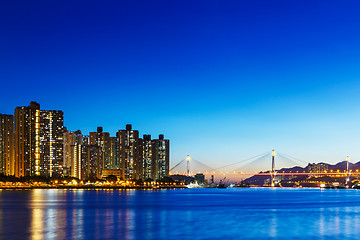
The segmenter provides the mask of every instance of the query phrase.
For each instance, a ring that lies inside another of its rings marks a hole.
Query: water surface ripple
[[[4,190],[0,192],[0,239],[122,239],[126,240],[139,239],[152,239],[156,240],[169,239],[255,239],[360,239],[360,190],[285,189],[251,188],[249,189],[197,189],[149,190],[42,190],[14,191]]]

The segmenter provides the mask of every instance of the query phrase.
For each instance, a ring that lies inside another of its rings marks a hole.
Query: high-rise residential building
[[[118,142],[117,137],[110,137],[110,170],[116,170],[120,169],[119,156],[119,146]]]
[[[67,176],[75,177],[81,179],[82,161],[82,146],[84,145],[88,145],[88,143],[87,142],[83,140],[83,135],[82,135],[80,130],[74,132],[72,131],[68,131],[66,130],[63,135],[63,161],[64,175]]]
[[[160,134],[162,135],[159,135],[159,139],[156,139],[152,140],[152,145],[153,149],[152,151],[154,168],[155,168],[155,179],[159,179],[170,176],[169,175],[169,141],[168,139],[164,139],[164,135]]]
[[[40,105],[35,102],[31,102],[29,107],[16,107],[15,112],[15,176],[17,177],[37,175],[41,175],[40,166],[41,168],[40,159]]]
[[[159,139],[151,139],[151,135],[144,135],[143,138],[143,180],[150,179],[155,180],[163,178],[169,176],[169,140],[164,139],[164,135],[159,135]]]
[[[124,179],[143,179],[142,160],[142,154],[141,145],[139,137],[139,132],[136,130],[132,130],[131,124],[127,124],[125,130],[119,130],[117,133],[117,137],[119,149],[119,155],[120,169],[123,169],[124,173]]]
[[[15,144],[14,139],[14,117],[11,115],[0,114],[0,174],[9,175],[14,175],[15,148],[14,145]]]
[[[72,156],[71,151],[71,146],[75,144],[75,133],[71,131],[68,131],[66,127],[64,127],[63,140],[63,167],[64,175],[67,176],[71,176],[71,160]]]
[[[40,110],[40,104],[32,101],[28,107],[17,107],[15,110],[15,177],[41,175],[51,176],[55,175],[57,176],[62,175],[63,171],[63,120],[63,112],[54,110]]]
[[[103,155],[101,146],[98,145],[93,133],[92,137],[84,135],[82,135],[80,130],[74,132],[68,131],[64,133],[64,165],[68,170],[70,176],[84,180],[91,178],[102,178],[102,167]]]
[[[75,132],[67,131],[64,134],[64,165],[67,170],[69,176],[77,178],[81,180],[85,180],[91,178],[102,178],[102,170],[103,154],[101,144],[101,137],[98,139],[96,134],[90,132],[91,136],[82,135],[80,130]]]
[[[86,171],[86,178],[98,178],[98,179],[102,178],[102,159],[103,161],[102,154],[102,150],[100,146],[96,145],[89,145],[84,147],[86,148],[82,150],[87,153],[87,161],[86,166],[87,164]]]
[[[63,176],[63,134],[64,130],[63,123],[63,112],[54,110],[40,110],[40,152],[41,174],[52,177],[53,176]]]
[[[102,158],[101,165],[102,169],[111,169],[111,145],[110,134],[107,132],[103,132],[103,128],[102,127],[98,127],[96,132],[90,132],[90,145],[92,145],[100,147],[101,151],[101,155],[100,157]]]
[[[143,179],[145,180],[150,179],[155,180],[155,176],[156,172],[155,167],[155,163],[152,151],[153,151],[153,142],[151,139],[151,135],[143,135]]]
[[[85,180],[91,178],[102,178],[105,173],[106,177],[112,173],[124,179],[160,179],[169,175],[169,140],[165,139],[163,135],[159,135],[159,139],[152,140],[150,135],[144,135],[143,139],[139,137],[139,132],[132,129],[131,124],[126,125],[126,129],[117,131],[116,137],[110,137],[109,133],[103,131],[102,127],[98,127],[97,132],[90,132],[89,136],[82,135],[80,131],[72,132],[63,127],[63,112],[55,110],[40,110],[40,104],[32,101],[29,106],[16,107],[14,117],[9,115],[0,115],[0,174],[13,175],[17,177],[42,175],[49,176],[70,176]]]
[[[81,148],[78,148],[80,152],[81,151],[80,159],[77,159],[78,163],[77,163],[79,175],[79,179],[84,180],[88,179],[89,177],[89,159],[89,152],[88,147],[89,149],[89,145],[90,139],[89,141],[89,136],[85,135],[82,135],[81,138]],[[74,168],[76,169],[75,165]]]
[[[138,139],[137,147],[137,151],[138,159],[136,165],[136,170],[138,174],[137,179],[142,179],[143,181],[144,177],[143,162],[143,139],[141,138]]]
[[[199,184],[204,184],[205,182],[205,175],[202,173],[197,173],[194,177],[195,182]]]

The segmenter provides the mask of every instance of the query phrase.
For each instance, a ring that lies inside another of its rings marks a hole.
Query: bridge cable
[[[220,167],[212,169],[211,170],[213,171],[223,168],[239,164],[250,160],[255,158],[262,157],[269,154],[269,152],[267,152],[262,154],[249,158],[245,159],[235,163],[230,164]],[[257,160],[256,158],[255,160]]]
[[[279,153],[277,155],[280,160],[282,159],[287,161],[288,162],[292,163],[290,164],[295,164],[297,166],[301,167],[300,165],[304,163],[299,164],[299,162],[297,162]]]
[[[268,153],[264,155],[248,163],[247,163],[244,165],[236,169],[235,170],[235,171],[239,171],[243,169],[248,166],[252,165],[256,162],[259,162],[264,160],[265,159],[269,159],[270,153]]]
[[[277,152],[277,153],[289,158],[291,158],[303,163],[308,164],[309,162],[308,161],[304,161],[299,159],[286,154],[279,152]]]
[[[177,167],[182,163],[185,161],[183,160],[187,161],[185,160],[187,159],[184,159],[182,160],[169,170],[170,171],[171,171]]]
[[[206,168],[212,170],[213,168],[197,160],[192,158],[191,160],[196,163]],[[210,170],[206,170],[208,171]]]

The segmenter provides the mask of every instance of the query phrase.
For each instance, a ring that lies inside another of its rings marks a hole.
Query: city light
[[[153,181],[169,177],[169,140],[164,138],[164,134],[160,134],[158,139],[151,138],[151,135],[144,135],[142,139],[138,130],[132,129],[132,124],[127,124],[125,129],[120,130],[112,137],[110,133],[104,132],[102,127],[98,127],[96,132],[90,132],[88,136],[79,131],[69,131],[63,124],[64,113],[60,110],[41,110],[38,102],[31,102],[28,107],[16,107],[14,116],[1,114],[0,133],[5,132],[9,135],[0,138],[0,153],[6,150],[6,159],[0,158],[0,166],[4,166],[4,169],[0,169],[6,176],[25,177],[33,177],[37,176],[43,181],[42,186],[49,186],[49,179],[54,178],[53,184],[58,184],[79,186],[83,185],[83,181],[98,186],[109,185],[113,186],[118,179],[124,179],[127,181],[119,183],[124,186],[143,186],[143,180],[152,179]],[[35,180],[31,185],[40,185]],[[157,184],[166,186],[165,181]]]

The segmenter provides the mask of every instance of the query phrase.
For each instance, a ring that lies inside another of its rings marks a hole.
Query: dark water
[[[284,189],[252,189],[185,189],[152,191],[146,190],[46,190],[8,191],[4,190],[0,192],[0,239],[157,239],[280,239],[360,239],[360,190]]]

